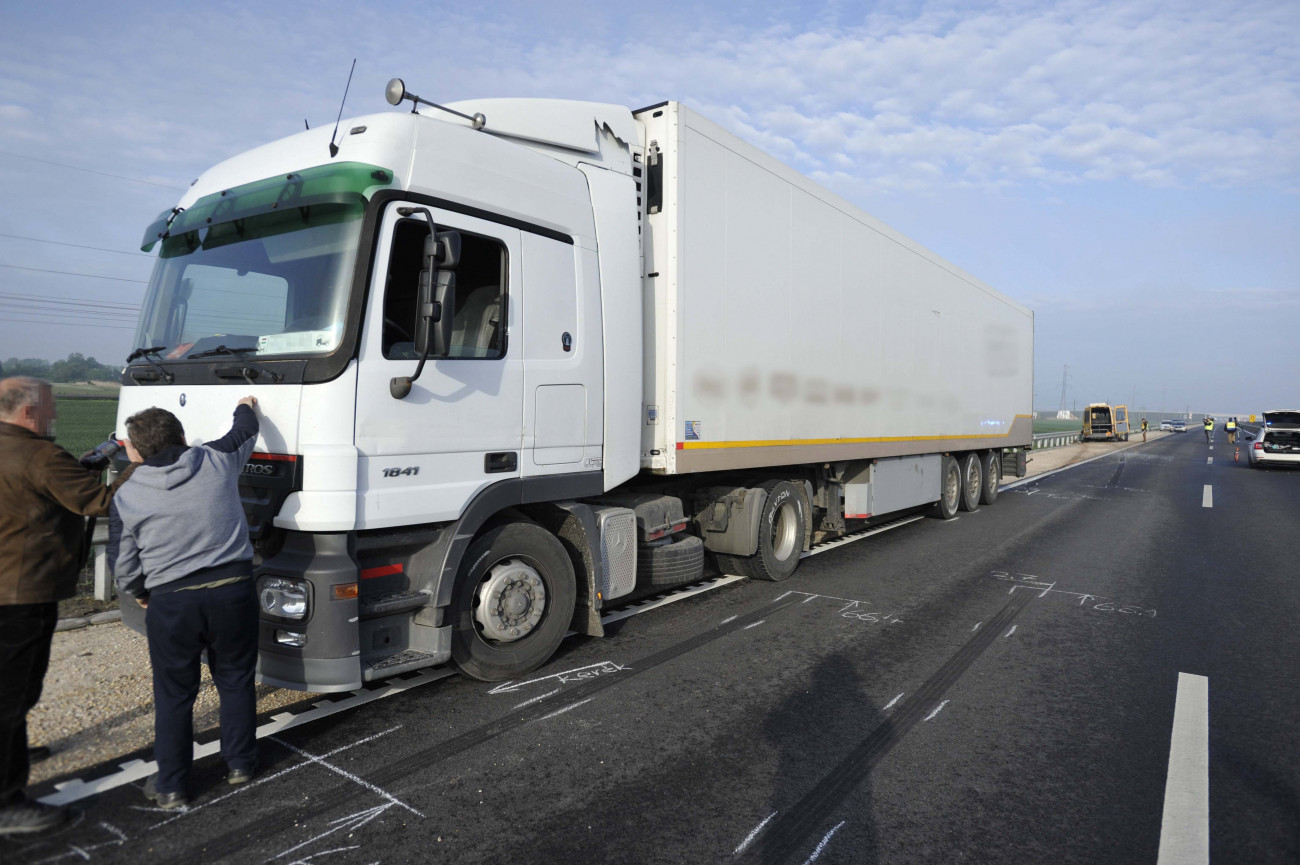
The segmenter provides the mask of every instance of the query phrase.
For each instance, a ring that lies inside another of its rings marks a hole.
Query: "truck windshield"
[[[170,361],[222,345],[252,347],[258,356],[324,354],[335,350],[342,336],[364,206],[361,202],[296,207],[205,227],[165,238],[148,288],[134,345],[164,346],[160,354]]]

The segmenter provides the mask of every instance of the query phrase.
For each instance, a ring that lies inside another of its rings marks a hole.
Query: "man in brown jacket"
[[[39,699],[48,662],[57,615],[57,602],[74,594],[78,574],[86,558],[84,516],[107,515],[113,490],[52,440],[56,409],[50,384],[36,379],[17,377],[0,380],[0,836],[40,831],[61,825],[68,817],[66,809],[47,806],[27,798],[24,791],[29,773],[26,715]]]

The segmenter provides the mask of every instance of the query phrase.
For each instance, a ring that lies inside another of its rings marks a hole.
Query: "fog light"
[[[303,581],[274,577],[264,577],[259,582],[259,600],[262,611],[275,617],[291,619],[302,619],[306,617],[308,608],[307,586]]]
[[[278,629],[275,633],[277,643],[295,647],[303,647],[307,641],[306,634],[293,632]]]

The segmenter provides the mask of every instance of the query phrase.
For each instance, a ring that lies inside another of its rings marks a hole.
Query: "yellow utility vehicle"
[[[1104,403],[1089,404],[1083,414],[1080,441],[1128,441],[1130,431],[1127,407],[1123,405],[1111,406]]]

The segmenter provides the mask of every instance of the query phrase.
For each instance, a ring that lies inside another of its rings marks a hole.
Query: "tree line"
[[[65,359],[52,361],[34,358],[21,359],[12,357],[0,363],[0,378],[12,376],[30,376],[61,383],[76,382],[117,381],[121,376],[122,364],[113,365],[100,363],[93,357],[87,357],[75,351]]]

